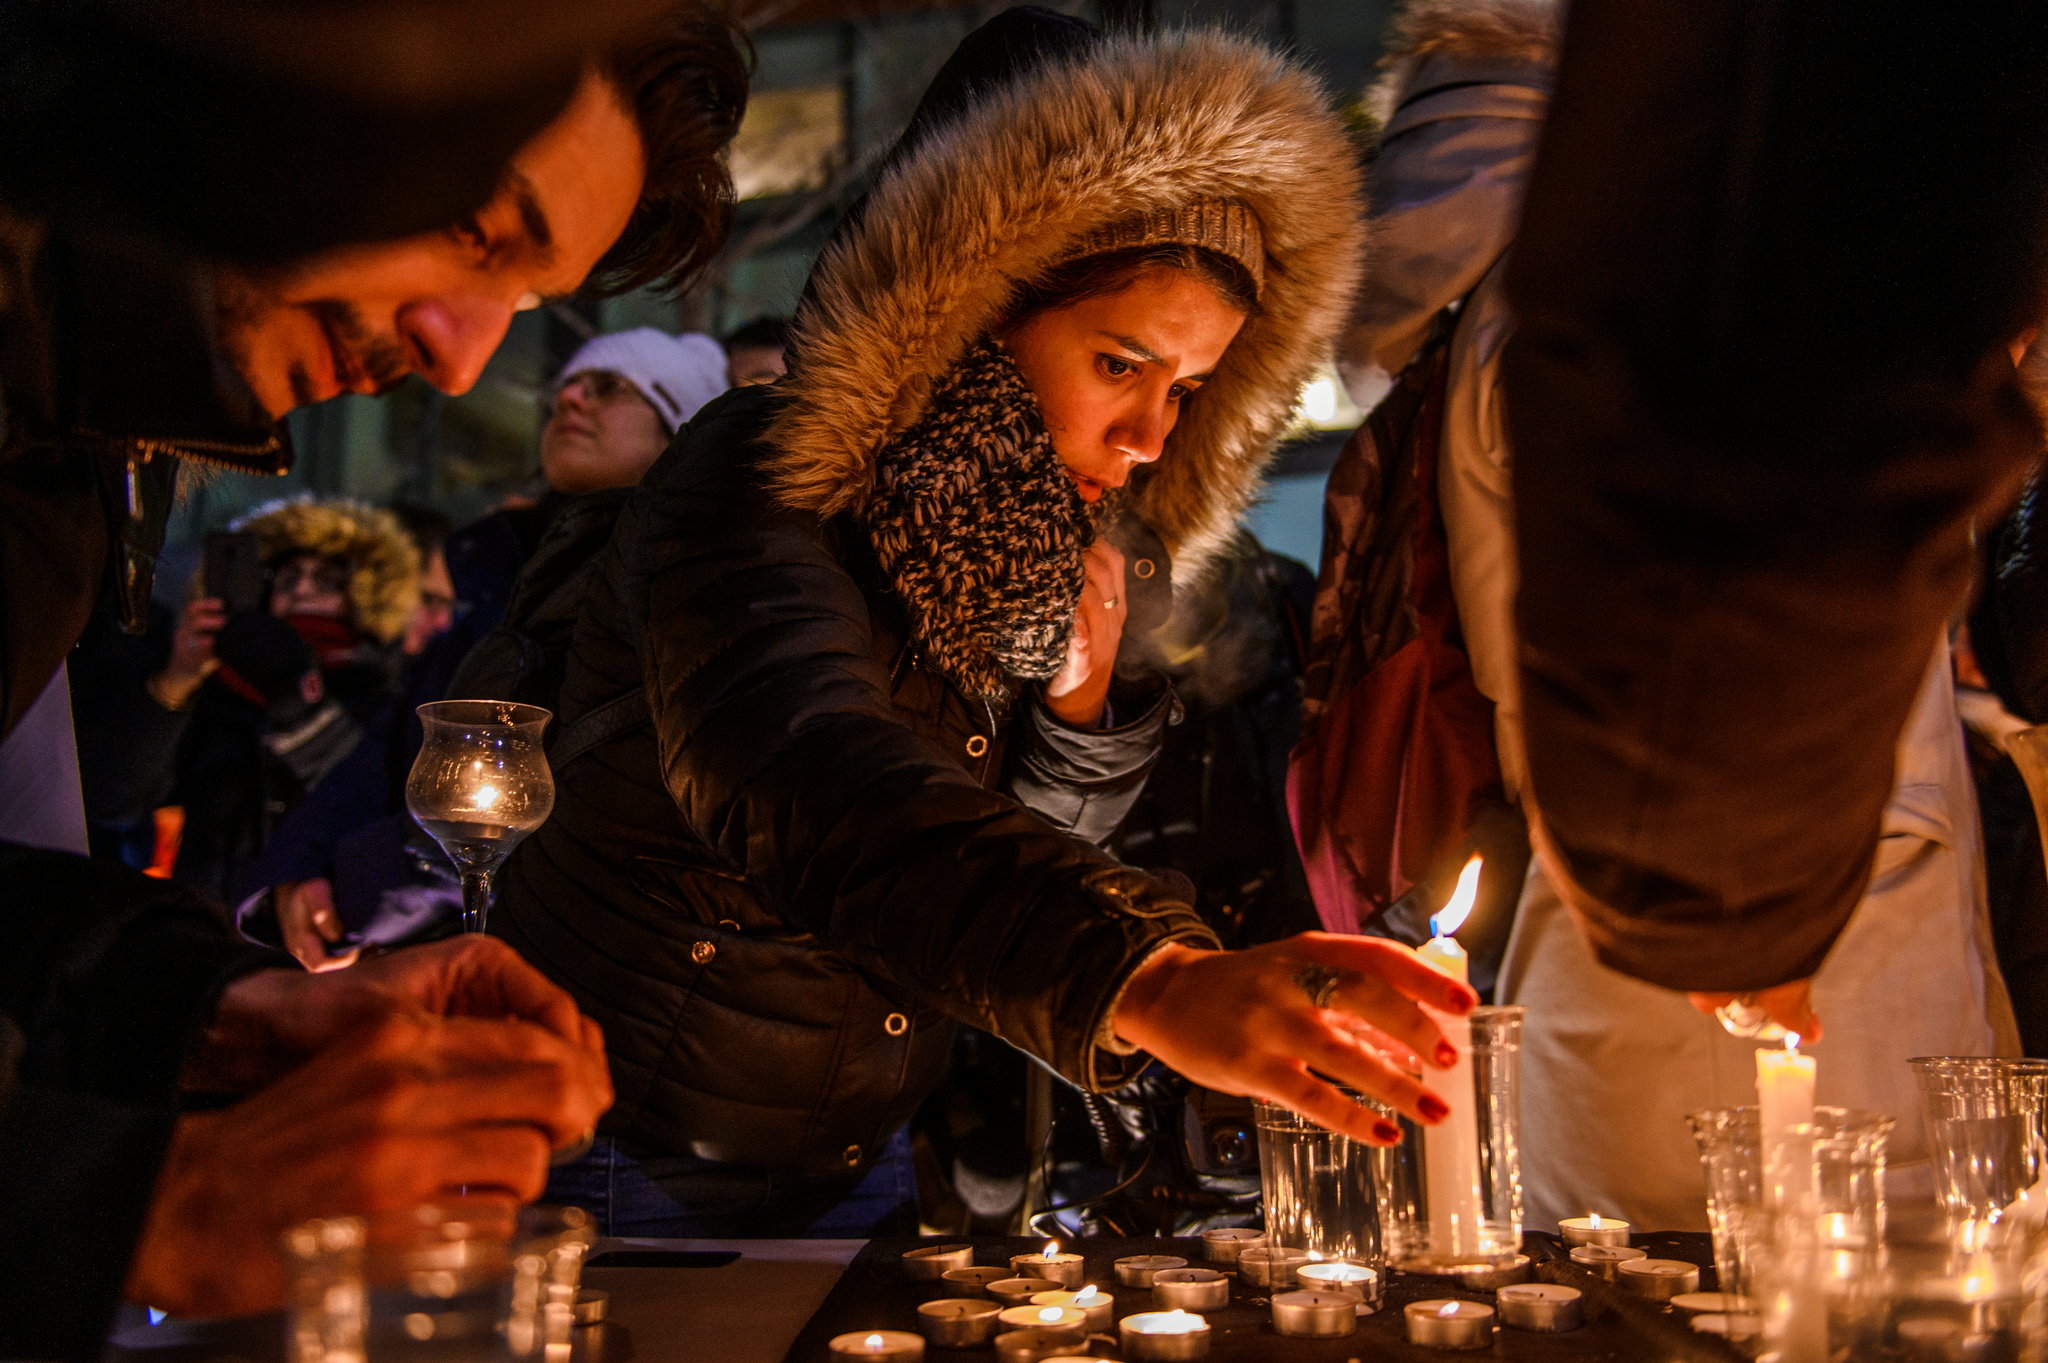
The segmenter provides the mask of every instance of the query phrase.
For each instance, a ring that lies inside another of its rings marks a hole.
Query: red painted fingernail
[[[1454,1066],[1459,1056],[1455,1048],[1449,1042],[1440,1042],[1436,1049],[1436,1060],[1440,1067],[1447,1068]]]
[[[1456,996],[1457,1005],[1461,1012],[1470,1012],[1478,1006],[1479,1000],[1477,994],[1468,987],[1460,990]]]
[[[1374,1133],[1377,1139],[1388,1144],[1396,1143],[1400,1138],[1400,1132],[1398,1126],[1391,1122],[1382,1120],[1375,1124]]]
[[[1437,1122],[1448,1116],[1449,1108],[1443,1101],[1433,1095],[1425,1094],[1418,1099],[1418,1108],[1424,1117],[1431,1122]]]

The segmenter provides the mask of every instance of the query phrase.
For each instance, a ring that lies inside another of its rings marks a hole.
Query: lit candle
[[[1012,1269],[1020,1276],[1044,1278],[1068,1289],[1082,1285],[1085,1268],[1083,1256],[1071,1253],[1061,1253],[1058,1240],[1049,1241],[1042,1253],[1013,1256],[1010,1262]]]
[[[1569,1247],[1589,1244],[1627,1245],[1631,1229],[1630,1223],[1612,1218],[1605,1218],[1596,1212],[1583,1217],[1565,1218],[1558,1223],[1563,1242]]]
[[[829,1357],[837,1363],[841,1360],[857,1360],[861,1363],[921,1363],[925,1356],[926,1346],[923,1336],[896,1330],[845,1333],[828,1341]]]
[[[1458,1300],[1437,1299],[1409,1303],[1404,1309],[1405,1329],[1410,1343],[1426,1347],[1469,1351],[1490,1348],[1492,1341],[1495,1311],[1482,1303]]]
[[[1203,1315],[1181,1310],[1133,1314],[1119,1322],[1121,1353],[1135,1363],[1172,1363],[1206,1357],[1210,1350],[1211,1329]]]
[[[1220,1310],[1228,1306],[1230,1298],[1230,1280],[1227,1274],[1214,1270],[1197,1268],[1165,1269],[1154,1275],[1152,1286],[1155,1305],[1162,1310],[1179,1309],[1194,1311]]]
[[[1000,1307],[992,1301],[956,1298],[941,1298],[918,1306],[918,1329],[932,1345],[943,1348],[971,1348],[986,1345],[997,1332]]]
[[[1431,1247],[1436,1254],[1462,1259],[1482,1253],[1482,1209],[1475,1084],[1471,1061],[1471,1021],[1425,1008],[1456,1053],[1456,1062],[1435,1081],[1451,1109],[1443,1121],[1425,1133],[1425,1194],[1429,1207]],[[1482,863],[1477,854],[1468,861],[1447,904],[1431,921],[1432,939],[1418,951],[1423,960],[1461,982],[1468,981],[1468,956],[1453,936],[1474,907]]]
[[[1790,1220],[1817,1226],[1818,1175],[1813,1124],[1816,1064],[1813,1056],[1799,1054],[1799,1034],[1787,1033],[1782,1049],[1760,1048],[1756,1052],[1759,1130],[1762,1157],[1763,1193],[1766,1209]],[[1826,1303],[1821,1291],[1820,1264],[1797,1264],[1785,1283],[1788,1302],[1779,1349],[1780,1363],[1821,1363],[1828,1358]],[[1794,1246],[1793,1253],[1811,1252],[1811,1246]]]
[[[1299,1338],[1336,1338],[1350,1335],[1357,1327],[1359,1297],[1352,1293],[1314,1290],[1300,1290],[1275,1294],[1270,1301],[1272,1324],[1277,1335]]]
[[[1066,1307],[1081,1312],[1084,1326],[1091,1332],[1106,1331],[1114,1324],[1114,1299],[1091,1284],[1077,1291],[1054,1289],[1035,1294],[1030,1300],[1031,1304],[1042,1307]]]
[[[1085,1313],[1071,1307],[1047,1304],[1029,1304],[999,1309],[996,1319],[998,1332],[1028,1328],[1053,1329],[1070,1329],[1084,1327],[1087,1321]]]
[[[1295,1270],[1296,1280],[1303,1288],[1349,1295],[1359,1301],[1378,1301],[1378,1273],[1368,1266],[1343,1261],[1309,1262]]]

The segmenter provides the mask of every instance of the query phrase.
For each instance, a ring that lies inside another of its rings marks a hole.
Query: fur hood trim
[[[1328,355],[1359,278],[1364,228],[1357,149],[1311,75],[1260,43],[1211,31],[1105,39],[1085,56],[1039,66],[933,132],[880,178],[859,218],[822,257],[796,322],[791,399],[771,427],[771,485],[785,505],[826,515],[860,508],[870,495],[877,450],[923,414],[933,385],[1004,311],[1016,286],[1064,257],[1085,233],[1148,210],[1219,197],[1241,200],[1257,215],[1264,235],[1268,277],[1260,305],[1169,437],[1163,459],[1133,475],[1132,506],[1161,536],[1174,560],[1177,581],[1193,581],[1233,531],[1312,371]]]
[[[418,603],[420,556],[411,538],[392,514],[357,501],[304,496],[262,505],[238,520],[233,528],[257,533],[266,565],[290,554],[311,554],[345,560],[350,566],[349,596],[358,629],[386,644],[399,638]]]
[[[1564,0],[1410,0],[1393,19],[1379,65],[1381,72],[1368,94],[1367,105],[1383,125],[1404,96],[1408,82],[1428,59],[1442,55],[1470,60],[1523,62],[1542,67],[1554,67],[1565,14]]]

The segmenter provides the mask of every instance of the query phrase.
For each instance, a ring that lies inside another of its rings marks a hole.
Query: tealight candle
[[[1043,1328],[1052,1329],[1085,1327],[1087,1322],[1085,1312],[1066,1306],[1034,1303],[1000,1309],[997,1318],[997,1332],[1028,1328]]]
[[[1590,1244],[1624,1246],[1628,1244],[1631,1226],[1628,1222],[1592,1213],[1584,1217],[1565,1218],[1557,1224],[1565,1246],[1572,1247]]]
[[[1121,1353],[1134,1363],[1175,1363],[1207,1357],[1210,1349],[1211,1330],[1207,1320],[1200,1314],[1179,1310],[1133,1314],[1119,1322]]]
[[[1073,1288],[1082,1285],[1085,1271],[1085,1263],[1082,1255],[1060,1252],[1059,1241],[1049,1241],[1042,1253],[1013,1256],[1010,1262],[1012,1270],[1019,1276],[1046,1279],[1062,1287]]]
[[[993,1342],[994,1351],[999,1363],[1040,1363],[1049,1357],[1073,1354],[1087,1345],[1087,1335],[1081,1327],[1051,1328],[1030,1327],[997,1333]]]
[[[1463,1287],[1474,1290],[1496,1290],[1500,1287],[1530,1281],[1533,1270],[1529,1256],[1517,1253],[1505,1257],[1499,1263],[1458,1269],[1453,1277]]]
[[[1284,1289],[1293,1285],[1297,1268],[1310,1262],[1310,1256],[1305,1250],[1265,1245],[1242,1250],[1237,1262],[1239,1275],[1247,1284]]]
[[[1610,1281],[1616,1280],[1616,1266],[1620,1263],[1645,1259],[1649,1256],[1645,1251],[1624,1246],[1589,1245],[1572,1248],[1569,1255],[1573,1263]]]
[[[906,1252],[901,1258],[906,1276],[913,1280],[924,1281],[939,1279],[948,1271],[970,1267],[973,1262],[974,1251],[972,1245],[958,1244],[948,1244],[921,1248]]]
[[[1698,1291],[1701,1273],[1697,1266],[1687,1261],[1645,1258],[1621,1261],[1615,1265],[1615,1281],[1634,1294],[1651,1300],[1668,1301],[1677,1296]]]
[[[1082,1313],[1084,1326],[1091,1332],[1106,1331],[1114,1324],[1114,1298],[1091,1284],[1077,1291],[1054,1289],[1037,1293],[1030,1300],[1032,1305],[1071,1308]]]
[[[1564,1332],[1580,1328],[1582,1292],[1567,1286],[1542,1283],[1504,1285],[1496,1295],[1501,1324],[1521,1330],[1539,1332]]]
[[[1379,1295],[1379,1274],[1373,1269],[1364,1265],[1343,1261],[1320,1261],[1301,1265],[1295,1272],[1296,1281],[1305,1289],[1349,1295],[1360,1303],[1377,1302]]]
[[[861,1363],[920,1363],[925,1358],[926,1344],[922,1336],[898,1330],[881,1330],[866,1332],[853,1332],[834,1337],[828,1343],[829,1357],[837,1363],[841,1360],[857,1360]]]
[[[1123,1286],[1138,1288],[1149,1288],[1156,1273],[1162,1270],[1184,1268],[1188,1262],[1183,1258],[1167,1255],[1136,1255],[1117,1259],[1113,1264],[1118,1283]]]
[[[1491,1347],[1495,1315],[1494,1309],[1481,1303],[1460,1300],[1438,1299],[1410,1303],[1403,1310],[1408,1341],[1420,1346],[1456,1350],[1477,1350]]]
[[[932,1345],[945,1348],[971,1348],[986,1345],[994,1336],[998,1327],[998,1314],[1002,1308],[992,1301],[957,1298],[941,1298],[918,1306],[918,1330]]]
[[[1315,1290],[1299,1290],[1275,1294],[1271,1299],[1271,1318],[1275,1332],[1283,1336],[1299,1338],[1336,1338],[1349,1335],[1356,1329],[1360,1298],[1353,1293]]]
[[[1040,1277],[1008,1277],[988,1282],[984,1289],[987,1296],[1006,1306],[1026,1304],[1036,1295],[1049,1289],[1047,1279]]]
[[[1720,1292],[1696,1292],[1677,1295],[1670,1299],[1669,1305],[1683,1310],[1702,1313],[1743,1313],[1753,1311],[1749,1299],[1739,1294]]]
[[[1230,1278],[1217,1270],[1197,1268],[1165,1269],[1154,1275],[1152,1285],[1155,1304],[1162,1309],[1180,1309],[1192,1311],[1218,1310],[1228,1306],[1230,1298]]]
[[[1267,1239],[1262,1231],[1244,1228],[1220,1228],[1203,1231],[1204,1253],[1211,1263],[1235,1265],[1242,1250],[1265,1244]]]
[[[958,1297],[989,1298],[989,1284],[1010,1278],[1013,1271],[1004,1267],[969,1267],[946,1271],[941,1277],[948,1294]]]

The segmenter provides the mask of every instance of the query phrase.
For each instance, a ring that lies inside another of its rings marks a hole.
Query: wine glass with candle
[[[552,713],[538,706],[491,700],[448,700],[417,706],[425,738],[407,781],[406,800],[411,817],[447,852],[461,877],[464,931],[483,933],[492,896],[492,877],[521,839],[543,823],[553,808],[554,786],[542,743],[542,732]]]

